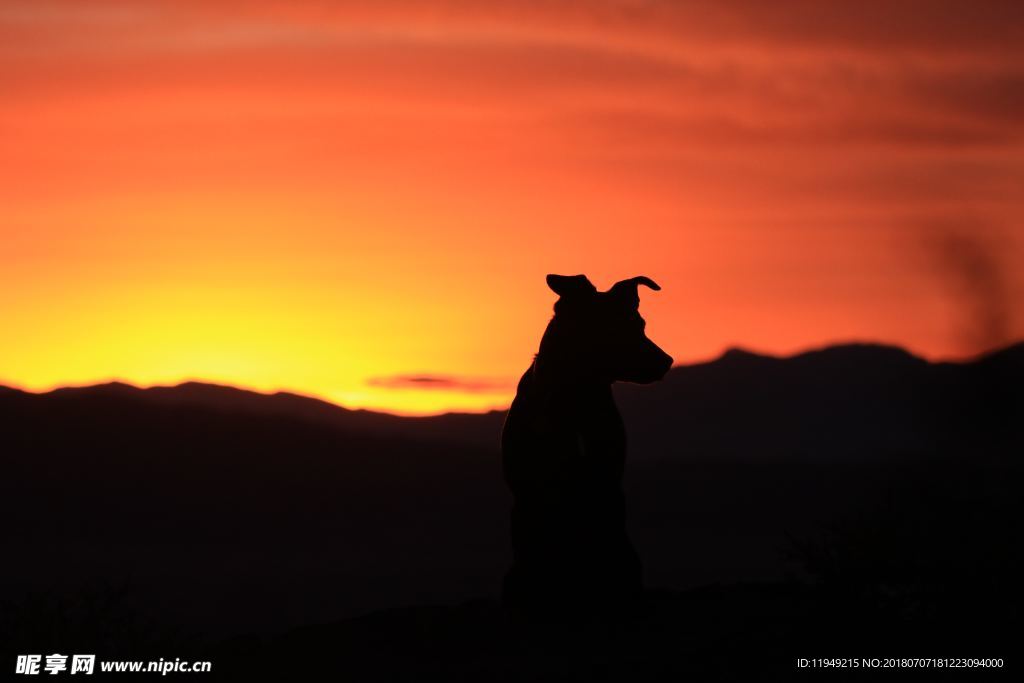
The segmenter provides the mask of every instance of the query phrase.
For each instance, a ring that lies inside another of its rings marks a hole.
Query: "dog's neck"
[[[546,365],[539,355],[523,377],[517,393],[516,401],[522,414],[538,433],[572,433],[581,445],[596,435],[610,431],[621,430],[621,419],[611,389],[611,382],[598,380],[575,373],[553,370],[551,365]]]
[[[538,353],[528,373],[530,392],[537,407],[546,412],[568,414],[587,412],[596,404],[606,404],[613,401],[611,390],[611,381],[582,371],[578,367],[547,358]]]

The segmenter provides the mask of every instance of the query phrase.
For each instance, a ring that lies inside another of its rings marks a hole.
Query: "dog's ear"
[[[619,298],[634,308],[639,308],[639,303],[638,286],[643,285],[657,291],[661,289],[659,285],[649,278],[645,276],[638,276],[618,282],[609,289],[609,294]]]
[[[596,288],[584,274],[568,276],[552,274],[546,275],[546,281],[549,288],[561,297],[567,298],[596,293]]]

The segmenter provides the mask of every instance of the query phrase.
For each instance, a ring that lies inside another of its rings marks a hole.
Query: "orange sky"
[[[965,356],[1024,336],[1018,302],[1024,295],[1024,5],[1018,2],[601,2],[175,2],[6,0],[0,6],[0,295],[0,383],[34,389],[118,378],[144,385],[202,379],[264,390],[284,388],[350,405],[417,413],[502,406],[533,353],[553,302],[543,274],[585,272],[602,288],[624,277],[646,273],[664,288],[642,298],[650,335],[682,363],[705,359],[734,344],[780,354],[845,339],[895,342],[930,357]]]

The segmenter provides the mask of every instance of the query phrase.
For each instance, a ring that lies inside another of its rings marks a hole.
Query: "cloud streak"
[[[449,391],[471,393],[504,393],[508,391],[514,386],[512,382],[504,380],[474,378],[445,375],[394,375],[396,376],[370,378],[366,382],[368,386],[392,390]]]

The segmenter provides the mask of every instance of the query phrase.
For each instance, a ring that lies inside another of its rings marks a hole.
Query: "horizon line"
[[[450,415],[484,415],[508,410],[508,404],[498,405],[482,410],[445,410],[433,412],[408,412],[367,407],[355,407],[341,403],[321,395],[283,387],[260,389],[212,380],[193,377],[186,377],[175,383],[140,384],[122,377],[110,377],[79,384],[61,384],[49,385],[43,388],[30,388],[0,381],[1,388],[38,396],[46,395],[62,390],[86,389],[114,385],[121,385],[140,391],[155,389],[171,389],[193,384],[229,389],[265,396],[288,395],[318,401],[346,411],[371,413],[404,418],[420,418]],[[759,357],[780,360],[787,360],[832,349],[861,346],[893,349],[930,364],[969,364],[1024,343],[1024,338],[980,352],[964,356],[931,358],[898,344],[876,341],[850,340],[833,342],[811,346],[791,353],[776,353],[760,351],[739,345],[729,345],[713,357],[673,365],[671,370],[707,365],[720,361],[731,353],[739,352]]]

